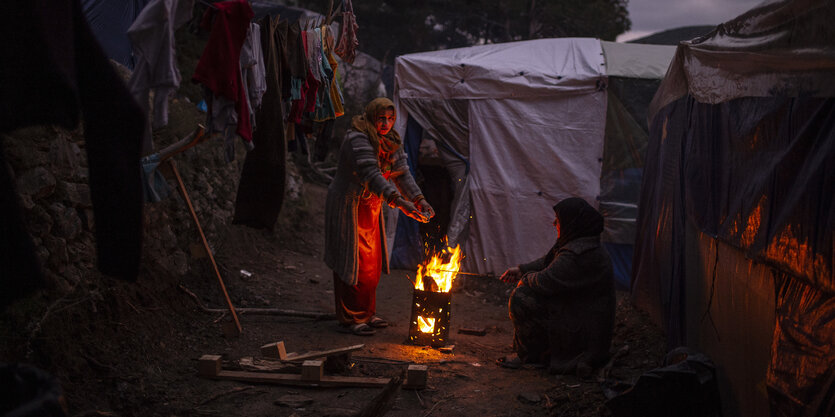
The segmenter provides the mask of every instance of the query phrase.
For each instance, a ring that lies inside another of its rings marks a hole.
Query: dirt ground
[[[593,378],[584,381],[572,376],[553,376],[540,369],[509,370],[496,366],[495,359],[511,353],[512,327],[507,316],[506,291],[510,288],[494,279],[470,278],[452,297],[451,335],[452,353],[406,344],[412,290],[403,270],[384,275],[378,289],[378,313],[392,323],[371,338],[339,333],[335,321],[281,316],[241,315],[242,336],[230,339],[222,336],[221,323],[230,319],[222,314],[204,312],[180,286],[196,294],[210,308],[224,308],[223,297],[207,257],[200,268],[179,282],[148,270],[137,284],[105,281],[100,288],[86,288],[55,303],[34,327],[9,332],[6,356],[26,359],[59,377],[73,416],[349,416],[366,406],[382,390],[378,388],[310,388],[209,380],[197,376],[197,359],[204,354],[222,354],[225,367],[239,368],[238,361],[246,357],[260,358],[259,347],[269,342],[284,341],[288,351],[301,352],[364,344],[341,375],[398,377],[410,363],[429,365],[428,387],[420,391],[400,390],[388,416],[589,416],[608,415],[602,385]],[[218,263],[234,305],[241,307],[265,307],[333,313],[332,275],[321,260],[325,186],[307,183],[302,204],[285,208],[279,229],[273,233],[231,225],[221,242],[212,242]],[[633,310],[622,292],[618,304],[616,334],[612,351],[628,344],[630,353],[615,363],[611,377],[620,382],[630,382],[643,372],[657,366],[664,353],[663,338],[641,313]],[[460,327],[485,327],[486,336],[457,334]],[[26,322],[25,317],[12,317],[9,322]]]

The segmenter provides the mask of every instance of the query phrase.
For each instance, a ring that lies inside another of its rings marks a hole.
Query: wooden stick
[[[299,374],[284,374],[262,373],[239,371],[229,371],[221,370],[215,376],[201,375],[212,379],[233,380],[247,382],[286,385],[315,386],[326,387],[381,387],[385,386],[390,382],[390,378],[362,377],[332,376],[322,376],[320,381],[304,381]]]
[[[253,388],[253,386],[241,386],[237,387],[233,387],[232,389],[220,392],[215,394],[204,400],[199,403],[199,405],[204,405],[212,401],[213,401],[222,396],[239,392],[248,390]]]
[[[411,283],[413,287],[416,287],[416,283],[410,278],[408,274],[404,274],[405,278]]]
[[[286,362],[293,361],[300,361],[308,359],[331,356],[355,351],[363,348],[365,344],[359,344],[351,346],[321,351],[313,351],[299,354],[297,353],[289,353],[282,361]]]
[[[236,308],[236,311],[241,314],[268,315],[275,315],[310,318],[323,320],[334,319],[335,315],[330,313],[312,312],[287,309],[267,308]],[[227,309],[217,309],[209,308],[202,304],[197,295],[180,284],[179,288],[193,298],[200,309],[205,312],[212,313],[226,313]]]
[[[428,412],[423,415],[423,417],[428,417],[440,403],[441,403],[447,400],[445,399],[441,399],[432,406]]]
[[[402,377],[394,377],[377,396],[376,396],[361,410],[355,415],[358,417],[383,417],[392,408],[400,390],[402,383]]]
[[[160,163],[164,162],[177,154],[182,152],[204,141],[207,137],[205,134],[205,127],[199,124],[196,130],[181,140],[172,144],[158,152],[160,159]]]
[[[327,15],[325,19],[325,21],[329,26],[332,18],[333,8],[333,0],[329,0],[328,10]]]
[[[191,201],[189,197],[181,177],[177,169],[173,159],[169,159],[168,161],[177,181],[183,196],[187,203],[188,207],[199,233],[205,250],[209,257],[215,272],[226,302],[238,332],[241,333],[242,329],[234,307],[229,296],[213,255]]]
[[[413,363],[412,361],[391,359],[380,357],[355,356],[352,356],[352,360],[359,362],[377,363],[381,364],[398,365],[407,365]]]

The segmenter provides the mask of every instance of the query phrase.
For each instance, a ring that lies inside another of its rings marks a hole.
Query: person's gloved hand
[[[427,223],[428,219],[424,215],[415,205],[415,204],[401,197],[397,197],[394,201],[394,206],[398,208],[405,214],[411,218],[418,221],[423,223]]]
[[[425,215],[427,219],[431,219],[435,214],[434,210],[425,198],[421,197],[415,202],[417,208]]]
[[[500,278],[503,282],[508,283],[519,283],[522,276],[521,269],[517,266],[513,266],[515,267],[508,268],[503,274]]]

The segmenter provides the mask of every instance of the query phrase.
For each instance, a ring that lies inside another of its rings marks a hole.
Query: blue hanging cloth
[[[423,241],[419,229],[419,223],[400,212],[399,215],[393,247],[390,258],[390,268],[395,269],[402,269],[415,270],[420,263],[424,261],[425,255],[423,248]],[[416,177],[420,143],[424,129],[412,118],[408,118],[403,145],[408,158],[408,164],[412,176]]]

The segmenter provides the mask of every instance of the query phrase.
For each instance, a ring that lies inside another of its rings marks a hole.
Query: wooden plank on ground
[[[237,361],[242,370],[257,372],[272,372],[295,373],[300,373],[300,366],[295,363],[286,363],[276,360],[262,359],[250,357],[244,357]]]
[[[323,376],[324,361],[320,360],[305,360],[302,365],[301,379],[308,381],[320,381]]]
[[[406,382],[403,387],[410,389],[422,389],[426,387],[427,381],[427,377],[428,367],[424,365],[413,364],[408,366],[407,373],[407,378]]]
[[[266,344],[260,347],[260,351],[263,356],[271,358],[277,358],[282,360],[286,359],[287,355],[284,343],[283,341],[279,341]]]
[[[293,374],[283,374],[261,373],[242,371],[233,371],[221,370],[214,376],[202,375],[213,379],[232,380],[245,382],[275,384],[282,385],[317,386],[324,387],[381,387],[385,386],[390,382],[390,378],[362,377],[332,376],[322,376],[319,381],[307,381],[302,379],[301,375]]]
[[[289,361],[301,361],[309,359],[339,355],[355,351],[363,348],[365,344],[356,345],[328,350],[318,351],[313,351],[302,353],[295,353],[295,352],[287,354],[282,360],[286,362]]]
[[[200,375],[208,377],[216,375],[220,372],[221,368],[221,363],[222,357],[219,355],[204,355],[199,359],[198,366],[198,371]]]

